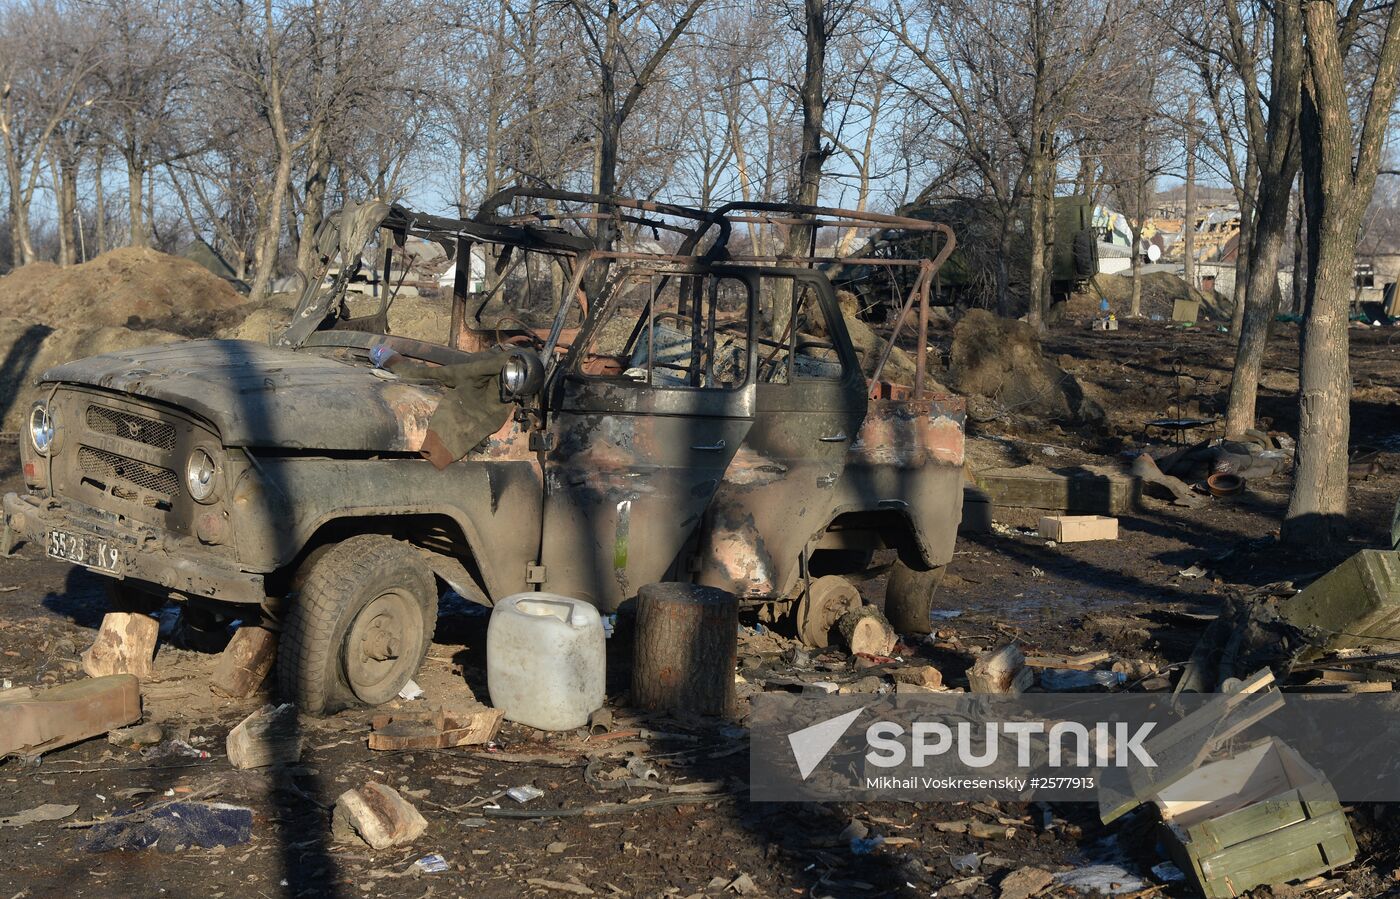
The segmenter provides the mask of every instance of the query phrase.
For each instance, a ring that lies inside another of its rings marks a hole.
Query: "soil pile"
[[[1075,377],[1044,357],[1034,329],[1025,322],[1000,318],[985,310],[971,310],[955,325],[950,353],[951,386],[961,394],[988,398],[1012,414],[1037,417],[1076,425],[1097,423],[1105,420],[1102,408],[1086,395]]]
[[[162,329],[189,336],[206,335],[236,322],[245,298],[224,281],[192,261],[145,248],[118,248],[82,264],[65,268],[44,262],[25,266],[0,279],[0,315],[44,323],[54,328],[106,326]]]
[[[1202,317],[1210,320],[1228,322],[1232,305],[1231,298],[1213,292],[1207,293],[1190,287],[1178,276],[1169,272],[1155,271],[1142,275],[1142,293],[1141,310],[1144,317],[1170,321],[1175,300],[1189,297],[1201,302]],[[1111,311],[1120,318],[1127,317],[1131,306],[1132,280],[1130,275],[1101,273],[1097,275],[1079,292],[1072,295],[1061,307],[1061,317],[1082,320],[1098,317],[1101,313],[1100,306],[1102,300],[1107,300]]]

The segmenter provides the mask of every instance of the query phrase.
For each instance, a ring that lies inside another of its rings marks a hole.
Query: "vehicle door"
[[[752,314],[756,279],[742,273],[718,276],[695,271],[649,271],[620,274],[610,295],[599,301],[551,387],[552,399],[544,470],[545,492],[541,553],[546,590],[585,599],[610,612],[648,583],[680,577],[685,567],[680,557],[754,419]]]
[[[697,581],[754,597],[785,596],[795,584],[802,552],[834,516],[847,455],[864,419],[867,406],[865,382],[829,281],[817,273],[788,269],[761,269],[760,290],[765,306],[774,311],[759,324],[756,373],[757,407],[754,424],[711,505]]]

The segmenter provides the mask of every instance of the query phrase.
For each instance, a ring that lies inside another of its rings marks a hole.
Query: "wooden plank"
[[[1112,658],[1112,654],[1105,651],[1098,651],[1085,653],[1073,656],[1061,655],[1038,655],[1025,657],[1025,665],[1034,668],[1044,668],[1087,671],[1092,670],[1099,664],[1108,661]]]
[[[1322,844],[1340,839],[1350,830],[1343,814],[1339,812],[1273,831],[1202,858],[1200,868],[1207,881],[1226,881],[1238,893],[1260,884],[1304,879],[1343,862],[1328,863],[1320,848]]]
[[[976,473],[977,486],[988,495],[992,503],[996,505],[1081,513],[1115,515],[1128,512],[1137,506],[1141,493],[1140,479],[1109,469],[1082,467],[1052,471],[1039,466],[1024,466],[1018,468],[984,469]]]
[[[0,758],[12,755],[33,756],[96,736],[141,720],[139,681],[133,675],[120,674],[107,677],[82,680],[39,691],[10,692],[15,697],[0,703]]]
[[[427,749],[448,748],[486,743],[495,738],[503,720],[503,710],[483,707],[466,714],[456,713],[450,715],[440,708],[422,712],[394,713],[374,716],[371,721],[372,732],[368,740],[369,748],[379,750]]]

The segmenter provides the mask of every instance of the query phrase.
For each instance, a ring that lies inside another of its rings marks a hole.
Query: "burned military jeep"
[[[768,622],[786,622],[808,642],[824,646],[835,620],[862,600],[854,584],[878,549],[895,550],[885,612],[901,631],[927,631],[931,597],[953,548],[962,502],[963,408],[960,399],[927,393],[924,374],[930,281],[955,242],[945,225],[868,213],[749,202],[707,210],[559,192],[514,190],[490,199],[473,221],[434,217],[380,204],[348,208],[317,236],[324,266],[341,262],[329,291],[314,271],[289,328],[270,343],[202,340],[100,356],[57,366],[39,378],[21,450],[27,493],[4,497],[6,553],[19,537],[113,579],[119,599],[149,594],[200,605],[240,604],[236,616],[280,629],[278,675],[282,692],[312,714],[389,700],[421,666],[444,588],[485,605],[515,592],[540,589],[586,599],[608,613],[626,605],[646,583],[677,579],[725,588]],[[944,239],[935,258],[879,260],[916,271],[890,337],[857,354],[827,273],[843,259],[745,254],[731,244],[784,240],[790,228],[930,232]],[[435,344],[386,333],[395,291],[390,258],[413,240],[431,240],[450,254],[455,271],[448,332]],[[354,311],[342,288],[368,256],[383,266],[385,291],[368,310]],[[918,369],[909,384],[891,384],[882,374],[901,334],[913,345]],[[601,243],[588,235],[601,229],[619,236]]]

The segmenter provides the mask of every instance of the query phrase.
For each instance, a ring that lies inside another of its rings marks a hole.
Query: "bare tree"
[[[1282,534],[1285,541],[1315,550],[1326,549],[1341,528],[1346,514],[1350,389],[1348,328],[1356,246],[1363,215],[1370,204],[1400,75],[1400,7],[1389,5],[1375,29],[1380,32],[1375,58],[1358,69],[1370,73],[1369,85],[1360,85],[1364,98],[1353,113],[1346,58],[1364,24],[1364,4],[1356,0],[1341,14],[1335,0],[1304,0],[1301,11],[1307,39],[1307,77],[1302,116],[1305,195],[1307,205],[1309,274],[1300,369],[1300,428],[1294,485]]]

